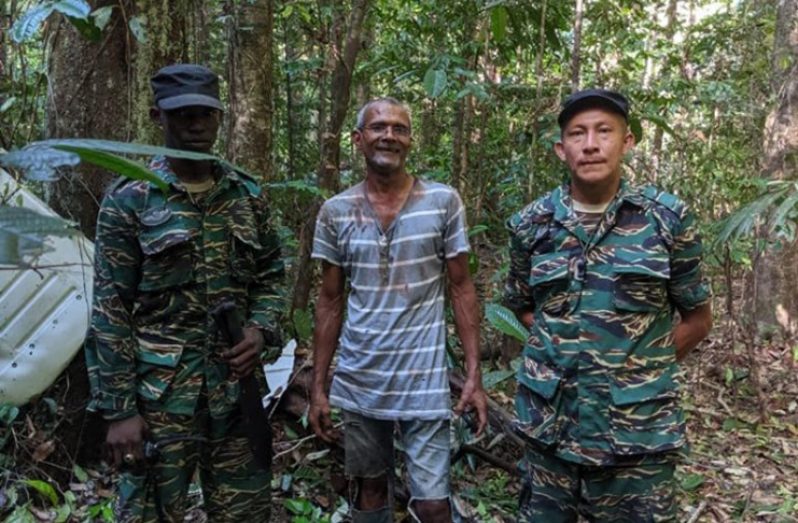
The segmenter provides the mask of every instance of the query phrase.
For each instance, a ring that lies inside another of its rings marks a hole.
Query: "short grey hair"
[[[406,112],[412,130],[412,113],[410,107],[405,103],[393,97],[387,96],[385,97],[381,97],[370,100],[363,105],[358,111],[356,121],[356,129],[362,130],[365,124],[365,116],[368,110],[374,105],[381,103],[385,103],[394,106],[399,107]]]

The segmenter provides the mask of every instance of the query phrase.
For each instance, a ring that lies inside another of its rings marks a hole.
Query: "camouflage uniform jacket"
[[[153,159],[150,168],[170,184],[166,194],[148,182],[123,180],[112,186],[102,203],[97,224],[93,313],[86,354],[92,391],[91,409],[102,411],[106,419],[121,419],[136,414],[143,404],[152,409],[179,414],[193,414],[204,385],[212,415],[231,413],[238,398],[238,382],[228,379],[228,368],[220,353],[227,348],[217,333],[209,310],[224,297],[234,300],[251,325],[268,330],[276,328],[278,293],[284,271],[278,239],[269,226],[267,205],[256,182],[246,175],[215,166],[216,183],[196,206],[163,157]],[[255,370],[262,381],[262,369]]]
[[[618,193],[592,235],[588,236],[572,209],[569,185],[561,186],[514,214],[507,223],[511,236],[511,265],[504,294],[511,309],[534,311],[534,322],[524,350],[524,362],[517,376],[520,385],[516,401],[520,432],[537,446],[551,451],[563,459],[583,464],[602,465],[629,462],[685,446],[684,421],[678,398],[681,378],[676,362],[672,326],[674,309],[691,310],[709,300],[709,288],[701,273],[701,243],[692,216],[679,198],[650,187],[632,187],[623,180]]]

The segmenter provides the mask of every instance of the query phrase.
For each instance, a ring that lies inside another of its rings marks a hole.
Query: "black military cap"
[[[592,88],[594,89],[587,89],[571,94],[562,104],[562,108],[558,118],[558,122],[561,129],[565,127],[569,120],[579,112],[585,109],[592,108],[604,108],[622,115],[628,122],[629,108],[629,102],[623,95],[615,91],[609,90]]]
[[[219,86],[218,77],[210,70],[203,66],[192,64],[175,64],[161,68],[151,79],[151,85],[155,99],[155,104],[160,108],[168,111],[188,106],[204,106],[222,110],[223,106],[219,99]]]

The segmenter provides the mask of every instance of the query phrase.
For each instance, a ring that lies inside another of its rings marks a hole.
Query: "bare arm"
[[[326,379],[333,356],[337,347],[338,340],[342,325],[344,304],[344,287],[345,277],[341,268],[326,261],[322,261],[322,281],[315,313],[315,324],[313,340],[314,356],[313,381],[311,395],[311,404],[309,412],[309,421],[318,437],[328,442],[332,442],[336,437],[331,419],[329,402],[325,389]]]
[[[677,361],[683,360],[692,349],[709,334],[712,326],[712,313],[710,304],[706,303],[688,311],[680,311],[681,316],[681,320],[674,328],[673,333],[676,350],[676,357]]]
[[[477,433],[481,434],[487,423],[487,398],[482,387],[481,376],[479,346],[479,326],[480,322],[476,291],[470,276],[468,268],[468,254],[461,254],[456,257],[447,260],[447,270],[449,277],[451,298],[457,330],[462,344],[465,357],[467,376],[460,400],[454,410],[459,414],[469,405],[476,409],[479,422]]]

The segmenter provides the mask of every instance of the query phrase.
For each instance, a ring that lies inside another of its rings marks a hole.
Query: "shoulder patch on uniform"
[[[675,195],[660,190],[654,186],[648,185],[643,189],[643,196],[650,200],[655,202],[665,207],[680,217],[685,211],[686,205],[680,198]]]

